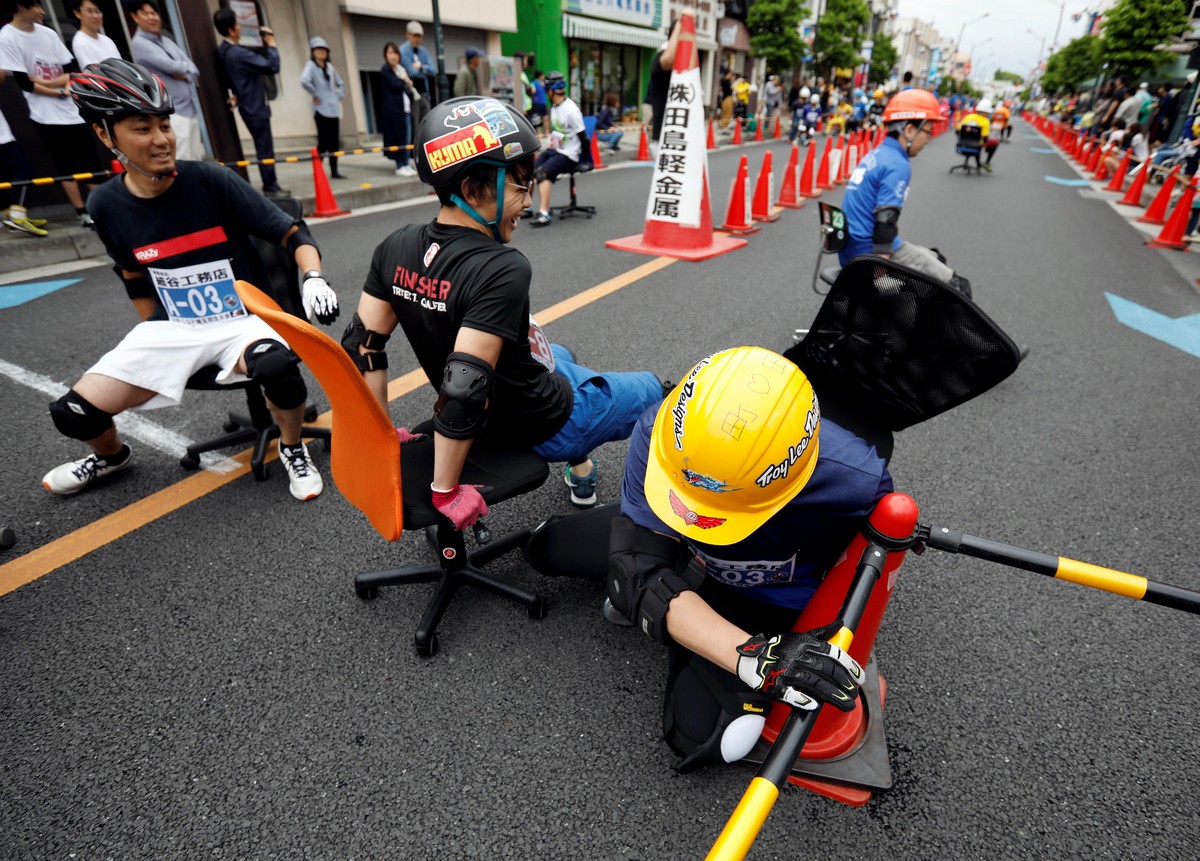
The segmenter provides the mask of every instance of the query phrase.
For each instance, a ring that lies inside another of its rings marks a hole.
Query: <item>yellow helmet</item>
[[[817,464],[820,414],[817,398],[809,381],[795,364],[766,348],[739,347],[714,354],[698,363],[661,404],[653,427],[644,485],[647,501],[657,516],[681,535],[705,544],[727,545],[742,541],[790,501],[806,485]]]

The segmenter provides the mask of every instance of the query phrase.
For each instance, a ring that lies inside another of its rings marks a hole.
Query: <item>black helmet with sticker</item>
[[[540,141],[531,123],[511,106],[494,98],[475,96],[468,96],[445,101],[430,109],[419,125],[414,140],[414,151],[418,175],[422,182],[437,188],[456,186],[473,166],[508,167],[536,155],[540,148]]]

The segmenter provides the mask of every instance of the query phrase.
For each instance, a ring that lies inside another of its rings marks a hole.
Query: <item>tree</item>
[[[1015,73],[997,69],[994,75],[994,80],[999,81],[1005,81],[1010,82],[1018,86],[1022,85],[1024,81],[1023,77]]]
[[[1104,15],[1100,48],[1100,62],[1109,64],[1110,72],[1125,73],[1135,77],[1150,72],[1174,57],[1170,52],[1155,50],[1157,45],[1168,43],[1181,34],[1188,26],[1189,4],[1182,0],[1120,0]]]
[[[1064,92],[1074,92],[1084,80],[1098,75],[1102,67],[1100,56],[1100,37],[1086,35],[1073,40],[1048,58],[1042,81],[1042,89],[1049,94]]]
[[[765,60],[769,68],[777,72],[789,71],[800,63],[805,53],[805,46],[799,32],[800,21],[808,14],[808,10],[800,0],[756,0],[747,15],[746,24],[751,34],[750,43],[754,55]]]
[[[870,11],[865,0],[828,0],[826,7],[817,24],[813,48],[816,69],[827,69],[831,67],[852,68],[861,62],[859,52],[863,39],[863,32],[870,19]]]
[[[868,77],[870,81],[885,83],[891,76],[892,71],[900,58],[891,35],[880,35],[875,39],[873,48]]]

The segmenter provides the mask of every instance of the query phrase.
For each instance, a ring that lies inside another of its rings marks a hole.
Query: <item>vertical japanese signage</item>
[[[705,147],[705,105],[699,67],[694,67],[686,72],[676,72],[672,75],[664,110],[659,148],[645,219],[672,223],[682,227],[697,228],[701,223],[701,206],[703,186],[706,181],[707,153]]]

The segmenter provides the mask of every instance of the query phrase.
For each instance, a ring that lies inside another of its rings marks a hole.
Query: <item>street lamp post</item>
[[[967,27],[988,17],[990,13],[985,12],[982,16],[964,24],[960,27],[960,31],[955,43],[955,55],[952,59],[952,63],[956,63],[961,47],[961,40]]]

